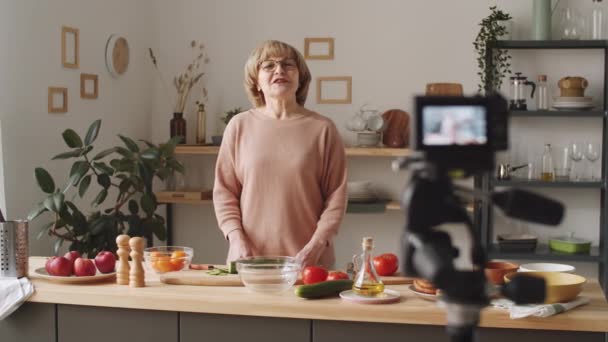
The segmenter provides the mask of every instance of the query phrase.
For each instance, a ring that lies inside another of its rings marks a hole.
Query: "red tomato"
[[[380,276],[389,276],[393,274],[397,271],[398,267],[398,260],[397,256],[391,253],[386,253],[377,256],[373,258],[373,262],[375,269]]]
[[[328,275],[326,280],[334,280],[345,279],[349,279],[348,275],[346,273],[339,271],[330,271]]]
[[[303,274],[302,276],[304,284],[312,284],[324,281],[328,278],[328,272],[325,268],[314,266],[308,266],[303,270]]]

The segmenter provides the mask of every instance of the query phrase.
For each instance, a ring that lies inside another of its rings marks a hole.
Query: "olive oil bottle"
[[[550,144],[546,144],[542,158],[542,165],[541,180],[550,182],[555,180],[554,174],[553,160],[552,153],[552,149]]]
[[[355,255],[354,257],[355,269],[358,269],[353,285],[353,291],[358,295],[371,297],[381,295],[384,291],[384,285],[377,274],[372,261],[373,238],[369,237],[363,238],[362,247],[363,251],[361,255]]]

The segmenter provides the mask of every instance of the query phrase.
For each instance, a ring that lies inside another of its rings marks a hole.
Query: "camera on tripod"
[[[508,107],[506,99],[499,94],[495,94],[488,97],[422,96],[415,97],[416,107],[411,145],[413,150],[425,152],[425,158],[439,167],[447,169],[457,168],[462,169],[470,173],[493,170],[495,162],[495,152],[508,149]]]

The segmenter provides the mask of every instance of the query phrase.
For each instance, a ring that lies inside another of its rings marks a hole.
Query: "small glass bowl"
[[[144,249],[144,262],[146,269],[158,273],[163,273],[188,269],[193,257],[193,249],[189,247],[175,246],[160,246],[156,247],[151,247]]]
[[[254,292],[271,293],[283,292],[291,288],[297,280],[302,265],[293,257],[279,256],[257,256],[240,259],[236,261],[236,265],[238,273],[242,281],[247,288]]]

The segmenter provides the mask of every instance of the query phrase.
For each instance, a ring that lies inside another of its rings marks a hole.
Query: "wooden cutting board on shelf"
[[[239,276],[235,274],[225,275],[210,275],[204,270],[186,270],[184,271],[164,273],[160,275],[160,281],[167,284],[178,285],[213,286],[244,286]],[[413,278],[398,275],[393,276],[381,277],[381,278],[385,285],[393,285],[410,284],[413,282]],[[302,284],[301,279],[296,282],[297,285]]]

